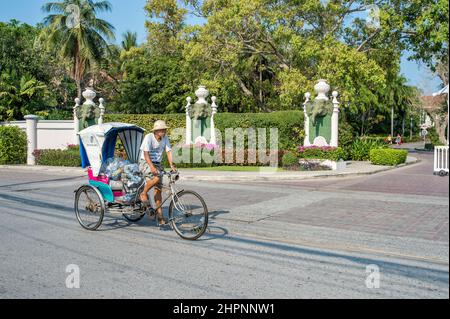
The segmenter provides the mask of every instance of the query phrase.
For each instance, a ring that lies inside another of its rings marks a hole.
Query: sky
[[[109,0],[113,7],[112,12],[102,13],[99,17],[108,21],[116,28],[116,42],[119,44],[123,34],[127,31],[137,32],[138,36],[138,42],[141,43],[146,40],[146,35],[145,22],[148,18],[144,8],[146,0]],[[0,0],[0,21],[6,22],[13,19],[33,25],[42,21],[45,15],[42,11],[41,8],[44,3],[49,2],[49,0]],[[419,65],[416,61],[407,61],[408,52],[402,58],[401,71],[408,80],[408,83],[421,88],[424,94],[429,95],[439,89],[441,84],[440,80],[436,77],[424,66]],[[198,21],[191,19],[187,23],[198,23]]]

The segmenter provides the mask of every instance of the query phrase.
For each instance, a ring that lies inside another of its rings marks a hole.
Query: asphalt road
[[[199,191],[207,201],[211,215],[208,233],[197,242],[182,241],[171,229],[162,230],[146,219],[136,224],[130,224],[118,216],[108,216],[98,232],[84,231],[76,221],[73,211],[74,190],[87,180],[83,177],[0,169],[0,298],[449,298],[448,179],[432,176],[430,170],[430,156],[424,155],[420,164],[370,176],[281,183],[180,182],[178,187]],[[76,264],[80,271],[80,288],[66,288],[66,266]],[[379,287],[371,284],[370,270],[379,268]]]

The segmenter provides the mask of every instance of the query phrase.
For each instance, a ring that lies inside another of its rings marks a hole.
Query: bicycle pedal
[[[152,217],[156,215],[156,211],[152,208],[150,208],[146,210],[146,213],[150,216],[148,217]]]

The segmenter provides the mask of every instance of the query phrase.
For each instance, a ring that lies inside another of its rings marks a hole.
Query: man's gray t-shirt
[[[146,135],[143,141],[140,149],[141,151],[141,159],[145,161],[145,157],[144,153],[145,151],[149,152],[149,155],[153,163],[161,163],[163,158],[163,153],[171,150],[171,145],[169,140],[167,136],[165,136],[158,142],[153,133],[151,133]]]

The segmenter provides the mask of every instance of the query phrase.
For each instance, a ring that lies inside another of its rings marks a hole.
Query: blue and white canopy
[[[91,126],[83,130],[78,133],[80,140],[80,154],[83,168],[90,166],[92,169],[94,176],[98,176],[102,164],[108,159],[114,157],[114,153],[118,135],[123,145],[128,156],[128,160],[133,163],[138,163],[140,156],[140,149],[144,136],[144,129],[135,125],[123,123],[106,123],[103,124]]]

